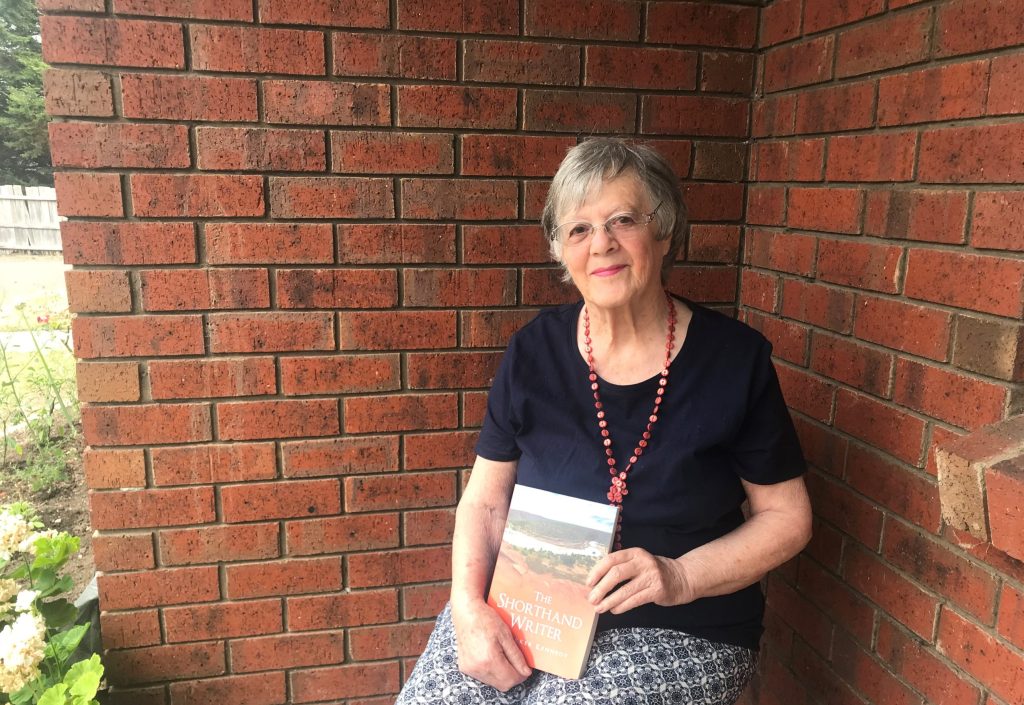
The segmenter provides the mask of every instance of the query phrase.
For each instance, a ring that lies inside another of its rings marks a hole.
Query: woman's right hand
[[[504,692],[524,681],[532,672],[510,629],[495,611],[481,599],[470,602],[452,606],[452,617],[457,639],[459,669],[462,673]]]

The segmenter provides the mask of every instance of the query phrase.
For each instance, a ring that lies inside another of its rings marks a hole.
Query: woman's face
[[[575,245],[563,239],[562,258],[571,278],[588,305],[609,309],[627,305],[662,290],[661,275],[662,262],[670,247],[670,239],[656,240],[656,221],[652,221],[635,236],[617,238],[610,236],[604,227],[596,227],[588,239]],[[639,180],[632,174],[627,173],[602,182],[593,189],[578,209],[564,213],[558,222],[582,221],[601,226],[613,216],[628,212],[642,218],[652,212],[658,204],[652,203]]]

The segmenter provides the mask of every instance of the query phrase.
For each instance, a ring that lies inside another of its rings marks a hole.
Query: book
[[[488,594],[488,603],[509,626],[530,666],[565,678],[578,679],[585,670],[596,628],[598,615],[587,598],[589,591],[585,584],[589,571],[612,547],[619,507],[524,486],[517,484],[514,488],[502,540]]]

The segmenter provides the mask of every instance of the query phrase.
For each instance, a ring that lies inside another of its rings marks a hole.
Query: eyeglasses
[[[638,214],[630,212],[624,212],[613,215],[602,225],[593,224],[585,221],[569,221],[556,226],[553,231],[553,236],[569,245],[578,245],[588,241],[597,229],[603,227],[606,233],[617,240],[628,239],[636,236],[644,232],[645,228],[653,219],[662,204],[661,202],[649,214]]]

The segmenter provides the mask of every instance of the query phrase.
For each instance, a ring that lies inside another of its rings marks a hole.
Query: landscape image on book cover
[[[515,485],[507,520],[488,595],[488,603],[510,627],[530,666],[562,677],[576,679],[584,672],[596,628],[597,616],[587,598],[586,577],[593,566],[607,554],[612,544],[618,512],[617,507],[523,486]]]

